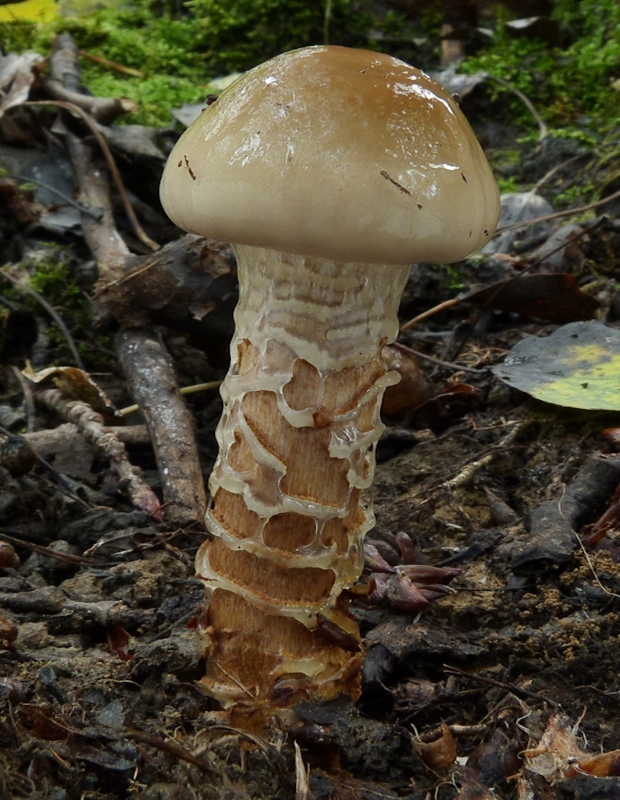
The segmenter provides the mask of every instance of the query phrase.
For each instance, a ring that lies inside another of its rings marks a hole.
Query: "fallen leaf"
[[[117,410],[105,394],[92,379],[87,372],[77,368],[61,366],[47,368],[34,372],[30,364],[21,372],[27,379],[36,384],[43,383],[49,379],[69,398],[87,403],[93,410],[102,415],[107,424],[124,425],[124,418]]]
[[[456,743],[449,727],[444,723],[441,724],[442,731],[440,737],[430,742],[414,741],[414,747],[428,768],[434,771],[442,770],[451,766],[455,763],[457,756],[457,752]]]
[[[493,369],[494,374],[504,382],[540,400],[560,406],[592,410],[620,411],[620,331],[596,321],[571,323],[560,328],[549,337],[530,337],[515,345],[503,363]]]
[[[523,756],[526,769],[545,778],[549,783],[586,773],[596,777],[604,778],[619,774],[620,770],[620,749],[605,753],[587,754],[581,749],[577,740],[578,725],[571,726],[568,718],[561,714],[553,714],[537,746],[523,751]]]
[[[462,298],[464,302],[492,309],[535,317],[560,324],[593,319],[600,306],[598,300],[580,290],[574,275],[568,274],[534,274],[501,281],[469,294]]]
[[[36,74],[33,66],[43,61],[43,57],[39,54],[34,52],[25,52],[19,55],[12,53],[0,58],[0,116],[10,108],[19,105],[28,99],[30,89],[36,79]],[[10,12],[8,10],[21,4],[13,5],[0,7],[0,22],[3,21],[3,16]]]
[[[419,406],[428,399],[430,392],[419,365],[418,359],[415,354],[402,345],[395,344],[384,347],[382,353],[389,369],[398,372],[401,378],[397,384],[387,387],[382,404],[382,412],[388,416],[399,416],[410,411]]]

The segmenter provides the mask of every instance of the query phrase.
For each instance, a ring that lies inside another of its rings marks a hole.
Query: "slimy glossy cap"
[[[483,247],[494,231],[499,214],[499,196],[489,165],[469,124],[451,96],[425,74],[393,57],[373,52],[333,46],[316,46],[285,53],[243,74],[185,131],[173,150],[162,178],[161,201],[170,218],[184,230],[226,241],[337,260],[387,264],[405,264],[416,261],[446,263],[459,260]]]

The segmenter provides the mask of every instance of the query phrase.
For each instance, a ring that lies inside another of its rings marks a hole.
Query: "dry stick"
[[[179,391],[181,395],[186,395],[211,390],[217,388],[222,384],[223,380],[216,380],[218,381],[213,381],[181,387]],[[140,406],[137,404],[136,404],[122,408],[117,412],[123,416],[127,416],[140,410]]]
[[[161,520],[160,504],[156,496],[142,478],[140,469],[129,462],[125,446],[110,429],[105,430],[103,417],[92,409],[88,404],[81,401],[68,401],[59,389],[46,389],[36,394],[36,399],[47,408],[59,414],[63,419],[76,425],[84,436],[97,450],[104,457],[110,460],[110,466],[135,507],[145,511],[157,521]]]
[[[73,198],[51,185],[30,177],[19,175],[14,173],[12,176],[15,180],[21,181],[25,183],[31,183],[43,188],[47,191],[52,193],[59,197],[67,204],[72,206],[81,212],[92,216],[96,219],[101,219],[101,214],[92,210],[82,206],[73,199]]]
[[[157,336],[147,329],[120,330],[115,339],[121,363],[149,430],[158,465],[166,502],[166,519],[180,526],[186,525],[199,519],[206,507],[206,498],[200,465],[195,453],[194,427],[191,413],[181,397],[172,362]],[[162,424],[157,424],[162,415],[164,405],[167,412]]]
[[[422,360],[460,372],[466,372],[481,375],[486,375],[490,372],[488,368],[484,368],[480,369],[457,364],[453,362],[449,362],[426,354],[410,347],[399,342],[395,342],[392,346],[406,353],[409,353]],[[121,414],[126,413],[125,408],[120,411]]]
[[[105,140],[92,116],[75,104],[63,101],[51,100],[47,101],[26,101],[21,105],[28,106],[51,106],[65,109],[81,117],[94,136],[101,149],[121,199],[126,214],[138,239],[151,250],[158,250],[160,245],[152,240],[144,230],[138,220],[128,198],[113,156]]]
[[[84,370],[84,364],[75,344],[73,338],[63,320],[53,307],[49,304],[45,298],[29,286],[19,281],[3,269],[0,272],[3,277],[13,284],[18,290],[27,294],[33,298],[43,307],[56,323],[63,335],[70,349],[76,364],[81,370]]]
[[[522,222],[518,222],[505,226],[499,228],[495,231],[494,236],[507,231],[524,227],[528,227],[543,222],[567,216],[579,214],[599,207],[620,198],[620,190],[619,190],[602,199],[589,204],[533,218]]]
[[[445,481],[441,484],[441,488],[446,488],[451,491],[467,484],[472,480],[476,473],[488,465],[501,453],[511,446],[519,434],[525,430],[532,422],[530,419],[522,422],[514,422],[512,428],[501,441],[488,450],[487,453],[473,461],[471,461],[452,478]]]
[[[143,77],[144,73],[139,70],[124,66],[116,62],[83,50],[78,50],[79,55],[92,61],[98,64],[124,73],[136,77]]]
[[[413,327],[419,323],[432,316],[462,302],[461,298],[457,296],[443,302],[411,319],[403,325],[401,326],[400,331],[401,333]]]
[[[88,113],[98,122],[102,124],[109,124],[121,115],[137,110],[137,104],[126,98],[95,97],[66,89],[61,82],[52,78],[45,77],[41,79],[40,88],[43,93],[51,99],[68,102],[78,106]]]
[[[55,452],[60,450],[71,451],[72,442],[81,435],[79,430],[73,423],[63,423],[55,428],[40,430],[23,434],[23,438],[37,454]],[[150,444],[150,438],[145,425],[131,425],[133,426],[110,427],[104,427],[104,432],[111,432],[125,445],[131,445]]]
[[[13,545],[19,546],[49,557],[66,563],[82,565],[103,566],[116,563],[111,561],[106,561],[89,558],[72,554],[59,552],[47,547],[19,538],[10,535],[0,530],[0,540],[4,540]]]
[[[450,673],[464,677],[499,688],[506,690],[517,695],[521,695],[545,703],[554,708],[559,708],[559,704],[551,699],[544,696],[519,687],[513,684],[505,683],[488,677],[470,673],[448,664],[444,664],[443,668]]]
[[[508,90],[516,95],[526,106],[534,118],[539,128],[539,140],[542,141],[548,134],[548,130],[547,126],[533,104],[527,96],[513,85],[501,78],[488,74],[487,78],[498,83]]]
[[[165,740],[159,737],[137,729],[123,729],[122,734],[125,738],[145,744],[180,759],[197,767],[210,776],[217,776],[228,787],[229,782],[225,775],[216,765],[209,763],[205,760],[194,755],[172,739]]]
[[[147,426],[162,468],[160,474],[166,506],[166,522],[174,526],[181,526],[189,521],[202,519],[206,504],[203,481],[198,458],[193,422],[178,390],[167,352],[161,342],[148,334],[141,335],[139,331],[131,335],[118,334],[116,341],[116,348],[120,360],[128,371],[130,385],[135,378],[140,394],[140,402],[148,407]],[[67,133],[67,141],[73,167],[80,189],[80,200],[86,205],[100,209],[104,213],[101,222],[82,215],[82,227],[85,239],[97,262],[101,282],[108,283],[122,277],[130,256],[129,250],[116,229],[112,215],[109,188],[104,175],[93,163],[91,149],[73,134]],[[73,89],[79,84],[76,47],[70,37],[62,36],[58,38],[63,49],[53,54],[51,60],[52,74],[70,82],[68,88]],[[145,379],[139,378],[134,364],[143,357],[133,344],[147,340],[150,373]],[[159,384],[153,380],[157,373],[165,377],[165,382]],[[184,442],[182,450],[177,444],[180,440]]]

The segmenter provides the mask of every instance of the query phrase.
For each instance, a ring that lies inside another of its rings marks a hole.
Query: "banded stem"
[[[206,607],[199,626],[208,664],[202,687],[226,707],[234,704],[259,710],[291,705],[303,698],[332,698],[340,693],[358,696],[361,653],[359,630],[347,612],[346,590],[359,578],[363,567],[362,539],[375,520],[362,495],[373,480],[375,445],[382,431],[380,404],[385,387],[398,381],[395,373],[388,372],[380,351],[398,332],[397,310],[409,267],[336,262],[322,258],[284,254],[273,250],[236,245],[241,297],[235,313],[236,333],[231,346],[232,365],[222,387],[224,412],[216,433],[220,452],[209,483],[213,502],[206,519],[211,537],[198,552],[196,568],[206,587]]]

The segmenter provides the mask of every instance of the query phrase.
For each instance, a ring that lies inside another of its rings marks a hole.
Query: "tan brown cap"
[[[428,76],[398,59],[379,53],[334,46],[316,46],[285,53],[249,71],[236,81],[186,130],[172,151],[161,184],[161,201],[170,218],[183,229],[220,240],[343,261],[403,264],[418,261],[439,263],[459,260],[483,247],[493,233],[499,214],[499,196],[489,165],[470,126],[451,96]]]

